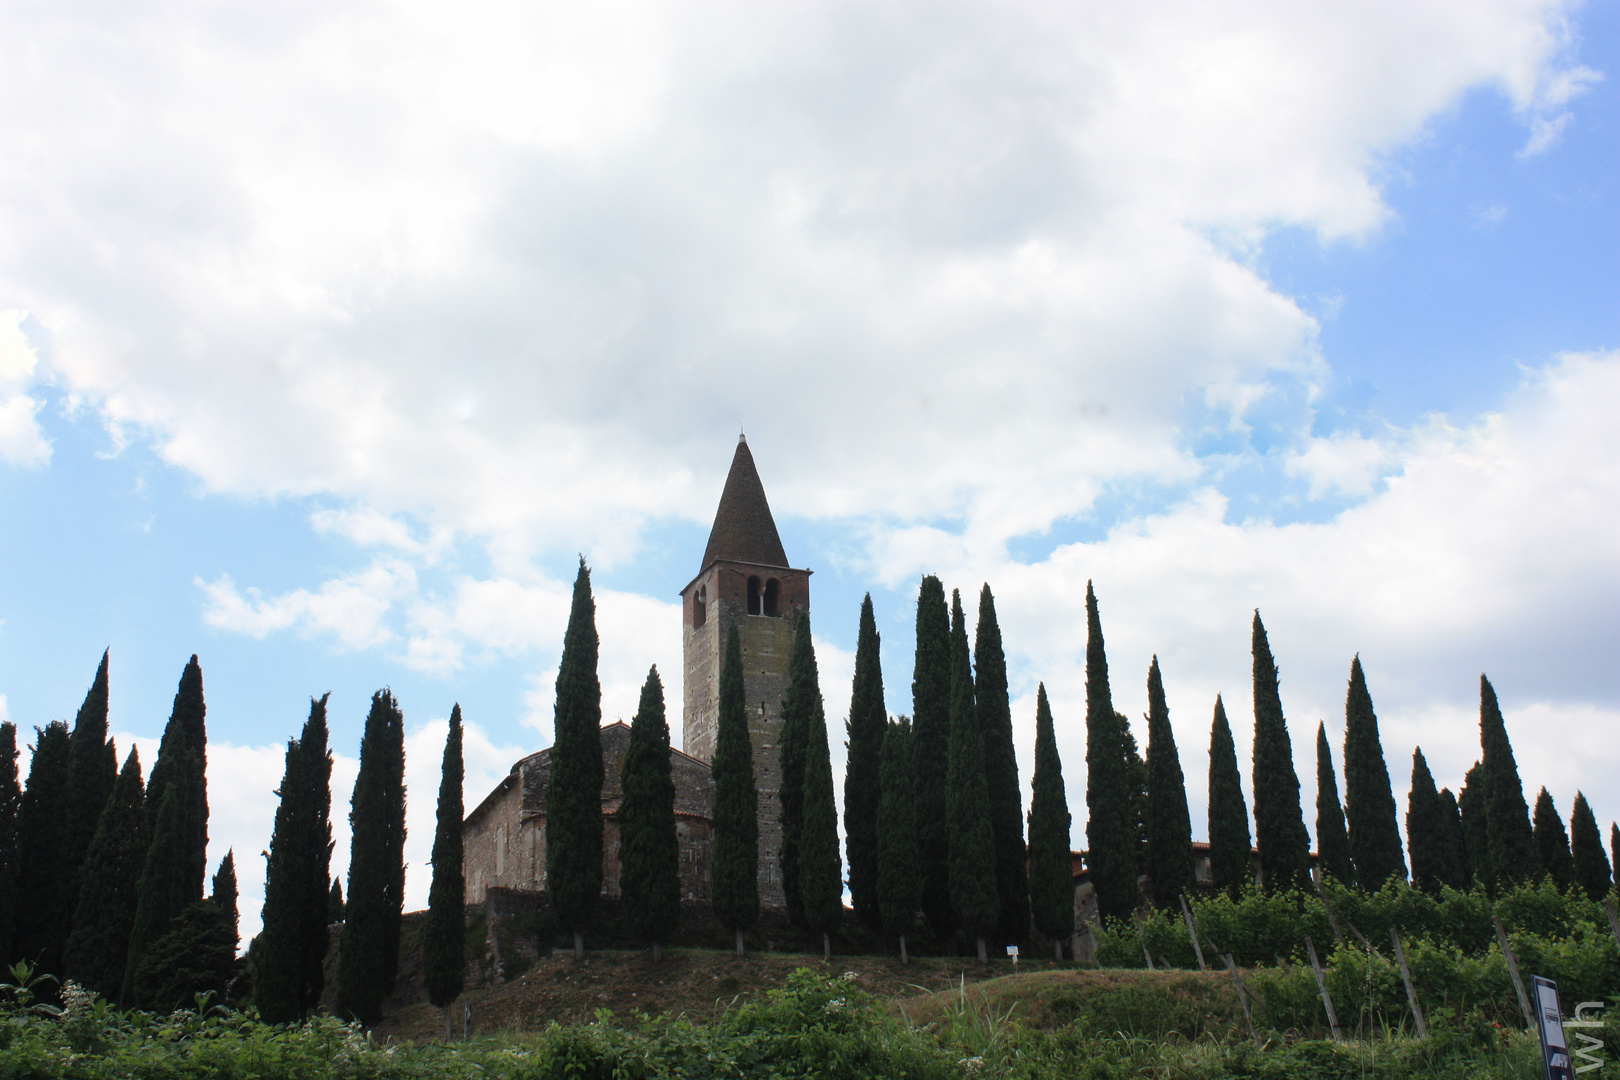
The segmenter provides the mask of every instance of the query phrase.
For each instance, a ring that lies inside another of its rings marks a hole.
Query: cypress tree
[[[1317,812],[1318,869],[1342,883],[1354,882],[1348,837],[1343,813],[1339,801],[1336,778],[1324,724],[1319,722],[1317,741]]]
[[[1124,740],[1128,734],[1112,704],[1105,649],[1096,597],[1088,580],[1086,603],[1088,628],[1086,669],[1087,727],[1087,866],[1102,917],[1123,918],[1136,908],[1139,898],[1137,883],[1137,821],[1129,757]]]
[[[1458,797],[1459,814],[1464,838],[1466,857],[1471,883],[1479,885],[1494,894],[1496,879],[1490,847],[1484,772],[1481,762],[1475,762],[1465,774],[1465,781]]]
[[[913,706],[912,731],[914,767],[916,771],[917,824],[922,878],[921,908],[935,937],[948,938],[956,927],[949,893],[949,841],[947,829],[947,786],[951,693],[950,619],[941,581],[930,574],[921,580],[916,619],[916,646],[912,686]]]
[[[1043,683],[1038,685],[1036,708],[1036,737],[1029,830],[1029,883],[1033,921],[1038,931],[1054,940],[1057,960],[1062,961],[1062,941],[1073,934],[1074,891],[1070,850],[1070,815],[1049,703]]]
[[[332,757],[328,749],[327,695],[311,700],[311,709],[299,739],[301,760],[299,774],[301,786],[300,804],[308,809],[301,817],[305,839],[301,846],[303,864],[297,876],[305,892],[299,919],[299,950],[303,958],[300,986],[302,1014],[309,1014],[319,1006],[325,987],[325,959],[330,947],[327,912],[329,901],[327,887],[333,843],[330,819]],[[401,786],[398,821],[403,844],[403,790]],[[403,744],[399,748],[402,766]]]
[[[1442,787],[1438,793],[1443,824],[1442,867],[1442,883],[1458,890],[1467,890],[1471,881],[1465,833],[1457,800],[1448,788]]]
[[[739,633],[734,622],[728,628],[726,645],[720,668],[715,752],[711,763],[714,788],[714,827],[711,870],[712,905],[717,919],[734,933],[737,955],[744,953],[743,933],[757,921],[759,907],[758,884],[758,794],[746,714],[746,700]]]
[[[191,902],[169,925],[165,932],[151,943],[134,973],[129,998],[148,1010],[166,1011],[194,1006],[197,995],[206,993],[223,996],[236,969],[234,899],[230,910],[211,899]],[[176,832],[186,831],[182,821]]]
[[[262,929],[256,940],[253,987],[254,1001],[264,1022],[278,1024],[301,1019],[305,1010],[302,988],[302,908],[308,897],[307,883],[300,877],[307,861],[303,848],[310,838],[303,820],[309,809],[302,801],[304,761],[300,740],[290,739],[286,747],[283,779],[277,793],[279,800],[268,850],[264,902],[261,915]]]
[[[556,685],[555,732],[547,794],[546,843],[548,891],[559,920],[573,933],[575,956],[584,957],[584,934],[592,921],[602,888],[603,830],[601,802],[604,774],[600,736],[600,686],[597,670],[599,649],[589,571],[582,556],[579,564]]]
[[[1127,716],[1116,711],[1115,718],[1123,752],[1123,774],[1126,783],[1127,797],[1126,825],[1135,872],[1139,878],[1149,872],[1149,850],[1148,837],[1150,817],[1149,796],[1149,775],[1146,762],[1139,750]]]
[[[423,930],[423,982],[430,1002],[443,1010],[446,1041],[451,1036],[451,1005],[463,991],[465,964],[465,930],[462,826],[463,818],[463,739],[461,710],[458,703],[453,706],[443,758],[432,857],[433,870],[427,918]]]
[[[787,912],[792,925],[807,930],[800,876],[801,862],[800,845],[803,821],[805,772],[811,723],[810,713],[821,706],[818,679],[809,626],[808,612],[801,611],[796,621],[790,656],[788,686],[782,702],[783,723],[780,752],[781,779],[779,792],[782,831],[779,864]]]
[[[674,806],[676,794],[672,777],[670,743],[663,688],[656,668],[651,668],[643,686],[621,772],[623,796],[619,812],[619,837],[620,885],[623,908],[628,913],[636,936],[651,945],[655,961],[662,959],[662,945],[679,925],[680,913],[679,850]]]
[[[1449,838],[1444,808],[1434,784],[1432,776],[1420,748],[1414,751],[1411,787],[1406,823],[1413,885],[1435,896],[1446,881],[1446,849]]]
[[[1278,675],[1262,621],[1256,609],[1252,625],[1254,727],[1253,774],[1255,833],[1264,887],[1272,893],[1310,886],[1309,859],[1310,839],[1303,822],[1297,775],[1294,767],[1290,740],[1280,700]]]
[[[0,965],[8,968],[17,961],[16,941],[19,859],[18,817],[22,795],[19,779],[15,724],[3,721],[0,725]]]
[[[1611,888],[1611,866],[1605,853],[1595,817],[1583,793],[1578,791],[1574,803],[1570,828],[1570,840],[1574,880],[1592,901],[1601,901]]]
[[[1209,756],[1208,808],[1211,878],[1214,889],[1235,898],[1253,878],[1251,868],[1251,837],[1248,812],[1241,788],[1241,776],[1236,756],[1234,741],[1220,695],[1214,706]]]
[[[1353,658],[1346,699],[1345,763],[1346,775],[1346,818],[1351,858],[1358,882],[1368,891],[1380,889],[1391,876],[1406,877],[1406,865],[1402,855],[1395,799],[1382,749],[1377,720],[1358,655]]]
[[[1566,891],[1574,879],[1574,868],[1568,835],[1552,799],[1546,788],[1542,787],[1538,795],[1534,812],[1534,837],[1541,874],[1552,876],[1553,882],[1560,891]]]
[[[59,976],[76,895],[71,892],[72,875],[67,856],[67,838],[70,813],[70,735],[66,724],[58,721],[36,729],[37,739],[18,813],[18,876],[17,947],[21,957],[43,972]]]
[[[146,1008],[154,1006],[152,986],[163,979],[155,968],[142,974],[147,952],[169,933],[175,921],[192,903],[183,890],[184,867],[182,849],[185,845],[187,826],[184,809],[185,797],[181,784],[171,784],[164,794],[138,885],[135,917],[132,925],[119,1000],[125,1007]],[[175,957],[171,948],[152,962],[158,967]]]
[[[1491,861],[1500,884],[1527,880],[1538,875],[1539,858],[1514,756],[1494,690],[1486,677],[1481,675],[1481,739],[1485,788],[1485,807],[1490,839]]]
[[[65,976],[114,1003],[122,990],[128,946],[136,912],[139,879],[144,866],[150,837],[145,809],[145,794],[137,751],[132,747],[111,795],[103,811],[83,867],[80,891],[64,962]]]
[[[1169,908],[1194,882],[1191,827],[1183,774],[1169,718],[1160,669],[1155,655],[1151,661],[1147,682],[1149,702],[1148,724],[1149,728],[1146,766],[1148,777],[1148,875],[1155,902]]]
[[[948,769],[949,877],[951,906],[961,933],[975,940],[979,961],[986,961],[986,937],[995,932],[999,917],[999,902],[996,889],[994,838],[986,776],[983,734],[975,701],[964,616],[958,592],[953,589],[951,641],[952,677]]]
[[[348,901],[341,941],[334,1011],[341,1016],[373,1027],[381,1017],[382,1000],[391,989],[397,968],[403,873],[403,717],[390,691],[383,689],[374,694],[361,741],[359,769],[351,802],[351,835]]]
[[[902,717],[899,721],[887,723],[880,761],[880,795],[877,814],[877,891],[883,934],[898,940],[902,961],[907,961],[906,936],[911,930],[922,894],[916,808],[912,729],[908,720]]]
[[[230,947],[233,957],[239,941],[238,888],[234,865],[234,850],[229,848],[212,880],[209,900],[228,917]]]
[[[179,820],[176,896],[180,905],[173,914],[177,917],[187,904],[201,900],[207,873],[208,807],[206,789],[206,710],[201,669],[194,653],[182,674],[173,705],[148,782],[148,813],[156,837],[156,818],[170,786],[177,787]]]
[[[339,878],[333,877],[328,895],[327,916],[329,925],[343,922],[345,908],[341,884]]]
[[[878,900],[877,813],[881,790],[880,777],[882,748],[888,723],[880,659],[880,638],[876,625],[870,593],[862,601],[850,709],[846,725],[848,747],[844,793],[846,849],[852,905],[857,921],[875,932],[882,932],[883,922]]]
[[[985,583],[981,590],[973,656],[973,670],[979,726],[985,737],[984,766],[990,807],[999,915],[997,945],[1020,945],[1028,935],[1031,913],[1024,832],[1023,809],[1010,708],[1006,661],[991,588]]]
[[[1620,877],[1620,827],[1611,821],[1610,844],[1611,866],[1615,868],[1616,877]]]
[[[104,652],[92,684],[77,714],[70,738],[68,814],[65,857],[68,868],[67,895],[75,902],[79,894],[80,872],[111,790],[116,771],[110,776],[107,769],[108,693],[108,653]]]
[[[803,812],[799,842],[801,904],[807,929],[822,934],[824,957],[830,957],[830,933],[839,928],[842,920],[842,897],[843,885],[839,852],[837,815],[825,717],[821,695],[817,689],[805,726],[806,755],[804,765]],[[801,623],[801,629],[808,638],[808,620]]]

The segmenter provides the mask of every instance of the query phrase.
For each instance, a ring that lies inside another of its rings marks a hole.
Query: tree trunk
[[[581,929],[574,930],[574,955],[577,960],[582,960],[585,955],[584,933]]]
[[[737,956],[745,956],[743,932],[740,928],[735,931],[735,950]]]
[[[1060,963],[1063,961],[1063,947],[1061,938],[1054,938],[1055,960]]]
[[[981,937],[976,938],[978,960],[982,963],[987,963],[987,953],[985,939]]]
[[[661,943],[655,940],[651,945],[653,959],[655,963],[660,963],[663,957]]]
[[[907,952],[906,938],[903,934],[899,936],[899,948],[902,964],[909,964],[909,960]]]
[[[830,961],[830,936],[827,932],[823,932],[824,958],[824,962]]]
[[[444,1021],[444,1041],[447,1042],[451,1041],[453,1035],[452,1020],[452,1011],[451,1004],[447,1004],[443,1007]]]

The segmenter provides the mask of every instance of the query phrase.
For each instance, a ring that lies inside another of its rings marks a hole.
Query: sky
[[[839,771],[860,600],[874,598],[890,712],[907,714],[918,578],[934,572],[973,603],[988,582],[1007,646],[1021,777],[1028,792],[1036,685],[1051,694],[1078,847],[1083,847],[1085,583],[1098,593],[1115,701],[1145,743],[1146,669],[1159,657],[1197,836],[1203,839],[1210,712],[1222,694],[1244,759],[1251,739],[1249,620],[1266,620],[1312,835],[1317,723],[1340,754],[1350,658],[1361,655],[1402,810],[1416,746],[1453,791],[1477,756],[1479,675],[1499,693],[1529,798],[1545,784],[1564,817],[1581,789],[1604,826],[1620,816],[1620,190],[1620,4],[1487,0],[1314,5],[1282,3],[472,3],[84,3],[0,7],[0,445],[0,713],[21,731],[72,716],[109,648],[113,737],[150,764],[187,657],[200,656],[208,705],[211,861],[236,851],[244,934],[254,933],[285,742],[330,690],[338,873],[361,728],[372,693],[390,686],[407,717],[407,907],[425,906],[440,756],[453,703],[468,719],[466,804],[475,805],[519,757],[551,743],[554,677],[575,566],[587,558],[597,599],[604,720],[629,719],[650,664],[679,702],[679,589],[695,574],[739,431],[746,431],[791,562],[810,568],[817,656]]]

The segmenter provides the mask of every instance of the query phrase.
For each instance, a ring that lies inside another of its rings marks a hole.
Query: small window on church
[[[780,617],[780,582],[774,578],[768,580],[765,585],[763,603],[763,614],[772,617]]]
[[[694,629],[702,628],[706,621],[706,585],[700,585],[694,596],[692,623]]]
[[[759,615],[763,612],[761,608],[762,592],[762,583],[760,578],[752,575],[747,581],[747,615]]]

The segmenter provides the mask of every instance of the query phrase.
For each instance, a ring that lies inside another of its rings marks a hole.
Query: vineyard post
[[[1305,939],[1308,957],[1312,966],[1323,1004],[1329,1021],[1333,1039],[1337,1042],[1342,1042],[1343,1038],[1329,991],[1325,980],[1325,976],[1311,938],[1307,935]]]
[[[1532,1029],[1536,1028],[1536,1021],[1522,982],[1515,957],[1500,919],[1494,912],[1493,923],[1500,947],[1504,955],[1519,1002],[1528,1027]]]
[[[1196,933],[1191,913],[1184,893],[1180,898],[1180,904],[1196,956],[1200,971],[1207,970],[1204,955]]]
[[[1396,929],[1392,926],[1390,931],[1398,963],[1419,1037],[1428,1038],[1427,1027],[1419,1005],[1402,946]]]

